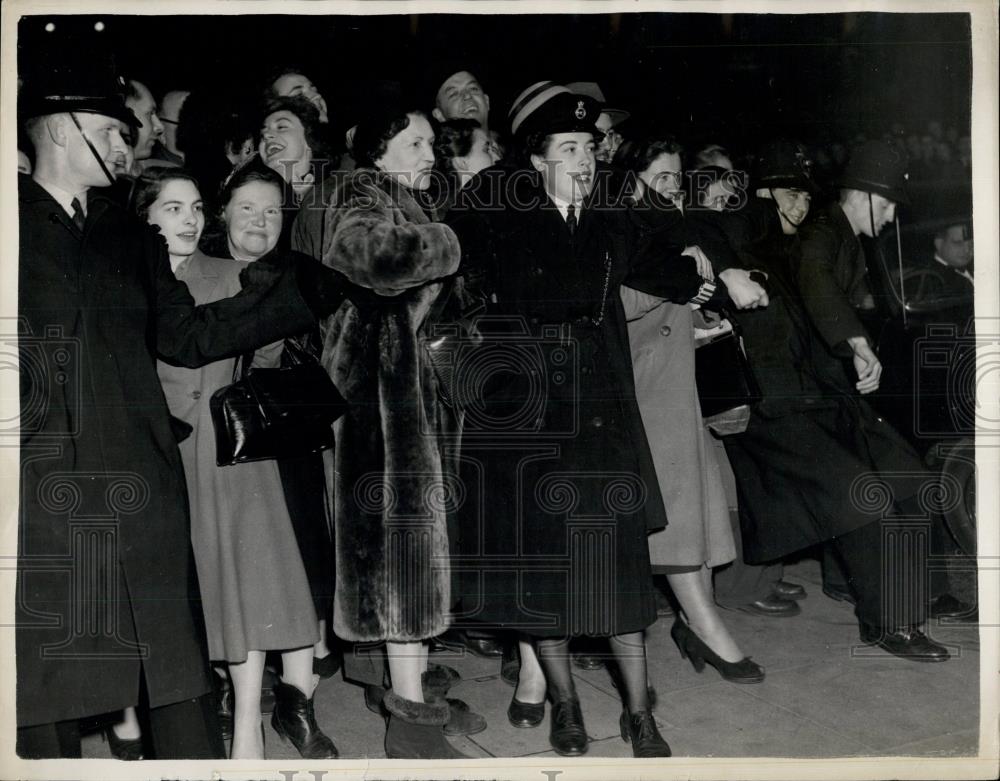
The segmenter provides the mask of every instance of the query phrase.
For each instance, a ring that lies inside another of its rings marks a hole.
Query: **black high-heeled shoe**
[[[723,679],[731,682],[745,684],[758,683],[764,680],[765,676],[764,668],[754,662],[748,656],[737,662],[727,662],[720,657],[682,621],[678,617],[671,629],[671,635],[683,658],[689,658],[697,673],[703,672],[706,662],[717,670]]]
[[[126,738],[121,738],[116,735],[112,726],[109,726],[104,729],[103,735],[114,758],[123,761],[138,761],[144,759],[144,755],[141,737],[132,739]]]

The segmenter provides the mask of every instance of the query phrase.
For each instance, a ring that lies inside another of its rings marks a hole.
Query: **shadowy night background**
[[[967,135],[971,108],[971,50],[969,17],[964,14],[865,13],[792,15],[746,14],[639,13],[633,14],[479,16],[430,14],[382,16],[62,16],[22,18],[19,31],[20,75],[46,63],[54,47],[86,67],[90,52],[112,50],[122,73],[146,83],[157,96],[170,89],[253,90],[277,64],[298,63],[327,97],[332,117],[345,127],[371,80],[396,79],[424,84],[421,97],[430,106],[437,61],[465,63],[480,78],[492,100],[491,124],[501,130],[512,98],[527,85],[543,79],[599,82],[609,101],[686,140],[712,140],[742,151],[780,132],[812,143],[849,142],[859,133],[880,134],[899,122],[907,132],[922,132],[930,119]]]

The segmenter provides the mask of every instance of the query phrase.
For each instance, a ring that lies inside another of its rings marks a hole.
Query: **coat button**
[[[668,325],[662,325],[659,330],[661,335],[666,337],[670,335],[671,331],[671,327]]]
[[[580,368],[583,375],[589,375],[593,372],[589,366],[584,366]]]
[[[531,325],[537,325],[540,323],[540,319],[537,317],[532,317],[528,320],[530,321]]]
[[[190,393],[191,398],[196,399],[194,400],[200,399],[202,394],[200,390],[195,390]]]
[[[536,267],[532,269],[532,274],[537,277],[542,276],[544,273],[544,269],[540,267]]]
[[[604,419],[600,416],[596,416],[591,419],[590,423],[593,427],[598,428],[602,427],[604,424]]]

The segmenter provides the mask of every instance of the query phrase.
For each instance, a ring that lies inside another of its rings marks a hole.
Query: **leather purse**
[[[453,291],[454,280],[450,280],[446,289],[442,290],[430,312],[425,334],[420,337],[424,353],[433,369],[437,380],[437,390],[442,403],[456,411],[461,411],[467,401],[460,385],[460,375],[461,363],[469,348],[481,343],[482,339],[473,319],[485,308],[482,304],[476,305],[458,315],[454,320],[441,322],[446,306]]]
[[[735,320],[727,317],[724,322],[731,324],[729,329],[708,337],[698,344],[695,351],[696,371],[696,382],[703,418],[711,430],[721,436],[739,433],[746,430],[752,406],[761,400],[762,394],[744,347],[740,326]]]
[[[332,425],[346,411],[348,404],[331,380],[326,370],[312,357],[286,342],[284,355],[290,365],[279,368],[248,368],[247,356],[241,356],[234,367],[233,383],[217,390],[210,399],[210,410],[215,431],[217,466],[224,466],[251,461],[297,456],[318,452],[335,446]]]

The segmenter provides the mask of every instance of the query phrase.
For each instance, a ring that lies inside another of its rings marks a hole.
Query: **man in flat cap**
[[[210,686],[190,541],[186,487],[174,430],[156,372],[155,358],[191,367],[238,354],[305,329],[342,300],[340,280],[317,263],[278,269],[267,263],[251,271],[239,296],[199,308],[171,270],[163,237],[95,189],[113,183],[127,150],[123,134],[140,124],[125,102],[125,83],[104,68],[54,68],[25,86],[20,111],[37,158],[33,174],[19,176],[19,342],[21,394],[21,460],[18,567],[16,591],[17,753],[24,758],[80,757],[79,719],[136,706],[143,688],[149,707],[149,750],[157,758],[222,758],[224,749]]]

